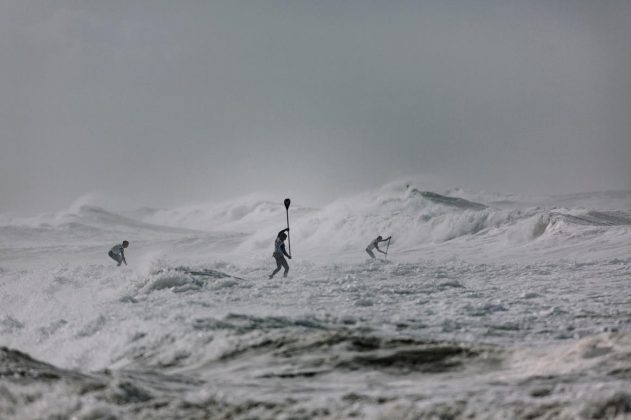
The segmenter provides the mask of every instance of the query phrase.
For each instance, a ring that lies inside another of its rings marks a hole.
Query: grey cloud
[[[3,130],[0,163],[1,211],[60,208],[85,192],[98,191],[124,197],[130,205],[175,205],[188,200],[221,199],[260,190],[280,195],[290,193],[315,203],[381,184],[404,174],[433,173],[467,187],[519,192],[549,192],[631,188],[629,123],[631,6],[622,0],[598,4],[585,1],[380,2],[364,1],[283,2],[142,2],[48,2],[8,1],[2,5],[0,55],[5,70],[0,76],[3,99],[0,107]]]

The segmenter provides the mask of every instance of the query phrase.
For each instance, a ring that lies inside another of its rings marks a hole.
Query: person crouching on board
[[[124,262],[126,266],[127,264],[124,254],[124,249],[128,247],[129,246],[129,242],[127,240],[123,240],[122,244],[118,244],[112,247],[108,254],[108,255],[118,263],[117,266],[119,266]]]
[[[366,249],[365,250],[369,255],[371,258],[375,259],[375,256],[372,250],[375,249],[379,252],[386,254],[386,252],[382,251],[378,246],[379,241],[380,242],[385,242],[390,240],[391,236],[385,239],[382,238],[382,236],[378,236],[377,238],[370,242]]]
[[[280,271],[281,267],[285,268],[283,276],[287,277],[289,267],[287,262],[285,256],[290,259],[293,258],[286,251],[284,242],[287,237],[286,232],[290,231],[288,227],[278,233],[277,237],[275,241],[273,256],[277,264],[277,268],[269,275],[269,279],[271,279]]]

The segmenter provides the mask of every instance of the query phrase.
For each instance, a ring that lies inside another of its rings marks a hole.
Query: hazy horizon
[[[278,196],[299,196],[311,204],[323,204],[348,194],[378,187],[401,177],[428,174],[451,187],[524,194],[553,194],[603,190],[631,190],[631,103],[631,4],[622,0],[595,3],[588,1],[533,1],[429,2],[395,1],[250,2],[140,1],[132,2],[20,1],[0,1],[0,55],[4,69],[0,75],[2,138],[0,161],[0,212],[35,212],[62,209],[88,192],[111,198],[123,207],[172,207],[188,202],[221,201],[261,191]]]

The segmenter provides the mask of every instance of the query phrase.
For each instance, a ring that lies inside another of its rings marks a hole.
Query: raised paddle
[[[288,212],[291,201],[288,197],[284,201],[285,209],[286,207],[287,223],[287,229],[289,229],[289,222]],[[288,230],[287,234],[288,238],[289,254],[292,255],[291,253],[291,249],[290,234],[289,230]]]

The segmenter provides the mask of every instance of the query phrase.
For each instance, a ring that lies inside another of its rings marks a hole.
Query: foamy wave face
[[[580,256],[592,245],[613,241],[608,248],[617,248],[617,258],[629,250],[631,213],[628,209],[596,210],[589,208],[558,208],[550,205],[554,198],[542,198],[527,205],[519,204],[524,198],[494,194],[471,194],[459,189],[452,189],[441,192],[421,189],[409,182],[395,182],[376,190],[338,200],[319,209],[303,207],[297,199],[290,208],[291,238],[296,255],[321,258],[365,258],[365,246],[378,235],[391,236],[391,255],[415,255],[434,258],[458,256],[462,258],[524,256],[535,258],[561,254]],[[184,252],[194,254],[202,251],[243,256],[269,255],[277,232],[286,226],[285,208],[280,200],[272,201],[258,194],[215,205],[186,206],[170,210],[145,209],[120,215],[79,201],[66,211],[29,219],[4,219],[1,227],[3,243],[47,243],[52,246],[62,243],[85,242],[99,240],[116,243],[123,239],[142,240],[154,243],[180,238],[175,250],[170,246],[162,247],[165,252]],[[626,197],[623,193],[568,196],[556,201],[590,203],[600,199],[601,208],[606,208]],[[218,236],[207,232],[224,232]]]
[[[614,334],[592,337],[569,345],[512,351],[489,346],[382,337],[343,330],[319,330],[263,318],[255,327],[241,332],[238,344],[214,354],[210,352],[204,361],[191,369],[178,368],[191,356],[182,350],[169,361],[156,359],[150,352],[140,352],[135,368],[102,371],[89,374],[44,363],[13,349],[0,348],[0,385],[2,389],[0,412],[3,418],[33,419],[53,416],[63,418],[140,417],[153,418],[264,418],[293,417],[326,418],[501,418],[543,417],[550,418],[625,418],[631,414],[631,399],[626,382],[628,375],[629,335]],[[229,327],[235,317],[224,322],[199,324],[202,331],[212,324],[212,331]],[[262,335],[255,332],[269,324],[272,330]],[[151,360],[158,365],[153,370],[143,363]],[[467,395],[455,402],[454,395]]]
[[[542,206],[517,207],[511,206],[496,207],[491,203],[487,204],[460,197],[420,190],[409,184],[392,184],[376,191],[337,201],[319,210],[304,214],[292,214],[292,227],[291,236],[294,241],[294,248],[304,255],[353,254],[364,257],[363,248],[378,235],[393,236],[392,251],[401,253],[416,250],[427,252],[433,257],[458,254],[464,257],[473,257],[477,255],[518,256],[523,254],[523,247],[542,250],[549,248],[566,248],[576,243],[576,238],[591,240],[616,233],[618,245],[624,248],[623,238],[628,238],[629,211],[594,211],[587,209],[559,209]],[[283,217],[276,216],[276,227],[265,226],[256,231],[237,248],[238,252],[262,252],[269,249],[277,230],[283,227]],[[558,229],[561,221],[566,224],[563,229]],[[538,257],[546,255],[543,251],[538,251]],[[561,237],[568,239],[567,245],[563,243]],[[498,195],[488,197],[498,201]],[[466,195],[459,190],[454,193]]]

